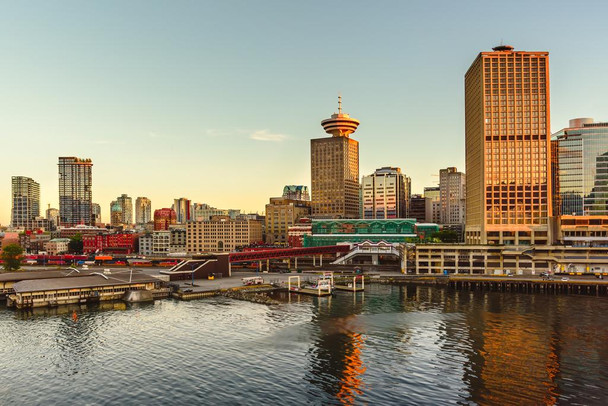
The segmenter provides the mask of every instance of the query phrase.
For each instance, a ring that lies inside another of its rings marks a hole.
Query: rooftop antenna
[[[338,114],[342,114],[342,98],[340,93],[338,99],[338,104],[339,108],[338,110]]]

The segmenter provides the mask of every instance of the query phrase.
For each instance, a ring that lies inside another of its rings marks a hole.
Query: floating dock
[[[310,295],[319,297],[332,295],[333,291],[333,275],[322,275],[317,282],[316,286],[304,287],[301,286],[301,279],[299,275],[294,276],[288,276],[288,291],[294,293]],[[292,280],[295,280],[295,286],[292,286]]]
[[[334,289],[339,291],[360,292],[364,291],[365,285],[364,279],[363,275],[356,275],[352,277],[352,282],[348,282],[345,284],[334,284]],[[356,285],[358,280],[360,280],[360,285]],[[348,279],[345,280],[348,281]]]

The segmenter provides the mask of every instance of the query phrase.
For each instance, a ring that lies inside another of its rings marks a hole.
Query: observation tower
[[[342,112],[342,104],[341,95],[338,98],[338,114],[332,114],[330,118],[322,121],[321,124],[326,132],[334,137],[349,137],[349,135],[355,132],[359,124],[359,121]]]

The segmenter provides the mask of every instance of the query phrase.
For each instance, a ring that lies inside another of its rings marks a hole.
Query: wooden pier
[[[599,280],[561,280],[560,278],[552,279],[525,279],[498,277],[449,277],[448,286],[453,289],[475,291],[486,291],[509,292],[562,294],[574,294],[600,296],[608,296],[608,282]]]
[[[356,275],[352,277],[352,281],[348,283],[348,279],[345,279],[346,284],[336,283],[334,285],[334,289],[339,291],[360,292],[364,291],[365,285],[364,277],[361,275]],[[357,280],[360,280],[360,285],[357,285]]]

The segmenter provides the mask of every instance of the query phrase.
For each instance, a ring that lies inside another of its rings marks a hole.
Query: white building
[[[410,187],[411,183],[410,179],[406,175],[402,173],[400,168],[392,167],[383,167],[378,169],[372,174],[367,176],[363,176],[361,184],[362,212],[362,218],[369,219],[382,219],[405,218],[409,210],[409,201],[411,193]]]
[[[458,172],[455,166],[440,170],[440,202],[441,206],[440,213],[440,219],[439,223],[448,225],[453,224],[460,224],[464,225],[465,221],[466,188],[465,184],[466,180],[464,172]]]

